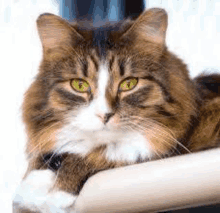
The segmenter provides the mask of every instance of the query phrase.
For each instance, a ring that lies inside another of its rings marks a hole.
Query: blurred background
[[[87,1],[79,0],[5,0],[0,0],[0,87],[0,97],[1,103],[0,118],[1,122],[0,163],[1,167],[0,182],[1,186],[0,193],[0,212],[12,212],[12,196],[22,177],[26,169],[27,164],[24,153],[26,140],[24,129],[21,119],[21,106],[24,93],[33,80],[37,72],[42,55],[42,49],[36,27],[36,19],[42,13],[47,12],[63,16],[64,18],[69,19],[86,17],[93,20],[94,26],[100,26],[104,20],[116,21],[129,16],[136,17],[140,12],[146,8],[158,7],[163,8],[168,12],[169,22],[166,40],[168,48],[179,56],[188,66],[192,78],[205,70],[209,72],[220,72],[220,0],[149,0],[143,1],[137,0],[133,1],[125,0],[108,0],[104,1],[98,0]]]

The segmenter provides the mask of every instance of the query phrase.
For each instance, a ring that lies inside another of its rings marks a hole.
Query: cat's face
[[[30,141],[28,148],[28,153],[64,152],[75,153],[85,156],[97,148],[102,147],[101,154],[111,161],[135,162],[139,160],[145,160],[162,156],[176,147],[178,137],[184,135],[184,130],[194,109],[193,97],[185,66],[176,58],[167,51],[165,45],[165,33],[167,25],[167,17],[165,11],[158,9],[154,9],[146,12],[133,22],[125,22],[96,29],[89,29],[82,26],[70,24],[58,17],[46,14],[38,18],[38,28],[43,46],[44,56],[39,74],[27,93],[24,105],[24,119],[27,124]]]
[[[127,149],[127,157],[131,156],[129,160],[133,161],[138,158],[150,158],[152,154],[152,146],[150,142],[150,133],[156,134],[156,126],[159,130],[162,127],[150,118],[156,116],[155,105],[159,105],[164,103],[164,99],[162,90],[158,84],[151,80],[149,75],[139,67],[134,65],[134,61],[130,56],[122,57],[109,51],[106,58],[102,59],[97,55],[95,49],[93,55],[86,55],[84,59],[84,66],[81,61],[76,62],[78,68],[73,76],[69,79],[56,85],[51,93],[50,103],[55,110],[64,112],[62,119],[66,122],[57,133],[56,144],[56,148],[63,152],[71,152],[86,155],[93,149],[101,145],[107,145],[107,150],[118,146],[122,146]],[[114,157],[118,160],[125,158],[121,152]],[[136,146],[140,147],[139,151],[135,153]],[[68,101],[64,106],[64,97]],[[112,155],[108,154],[108,158],[111,159]]]

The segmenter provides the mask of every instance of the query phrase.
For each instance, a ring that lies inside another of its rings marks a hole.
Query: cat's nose
[[[103,113],[105,114],[100,113],[98,114],[96,114],[101,120],[105,125],[109,120],[114,114],[115,113]]]

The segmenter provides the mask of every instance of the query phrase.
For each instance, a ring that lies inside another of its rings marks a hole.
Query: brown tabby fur
[[[27,147],[27,152],[29,159],[29,168],[27,174],[34,169],[44,169],[49,167],[43,160],[42,155],[53,152],[56,141],[55,134],[65,123],[65,116],[68,111],[74,110],[82,104],[89,103],[93,98],[92,94],[71,95],[67,84],[73,78],[79,76],[85,79],[93,79],[92,90],[96,91],[97,70],[103,58],[108,62],[111,75],[115,82],[120,82],[124,75],[135,76],[141,79],[139,83],[149,87],[134,93],[125,94],[118,98],[117,89],[111,81],[107,91],[107,99],[116,116],[118,111],[151,119],[160,124],[156,126],[156,136],[149,131],[145,133],[150,137],[152,145],[160,157],[201,150],[220,146],[220,91],[213,90],[211,84],[218,88],[220,84],[220,75],[201,76],[193,80],[189,78],[187,67],[180,59],[168,50],[165,44],[165,36],[167,25],[167,13],[161,9],[152,9],[145,12],[135,21],[127,21],[105,26],[105,38],[101,37],[98,30],[87,26],[79,26],[76,22],[70,23],[56,16],[49,14],[44,14],[38,18],[37,24],[43,47],[43,59],[40,66],[40,70],[35,80],[25,95],[23,107],[23,116],[29,140]],[[86,179],[99,171],[129,164],[125,162],[108,161],[102,154],[105,149],[104,145],[95,149],[85,157],[73,154],[63,154],[64,159],[57,175],[56,186],[68,192],[78,193]],[[141,159],[136,163],[146,161],[146,159]],[[97,40],[100,35],[101,40]]]

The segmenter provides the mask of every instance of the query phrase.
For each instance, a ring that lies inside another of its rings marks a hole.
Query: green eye
[[[120,87],[119,87],[121,91],[127,91],[132,89],[137,85],[138,81],[138,79],[136,78],[130,78],[126,79],[120,83]]]
[[[71,85],[73,89],[79,92],[83,92],[81,93],[88,92],[90,88],[90,87],[88,83],[89,82],[84,81],[86,80],[78,79],[72,79],[71,81]]]

